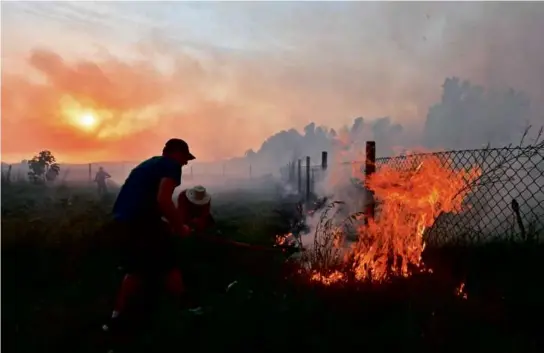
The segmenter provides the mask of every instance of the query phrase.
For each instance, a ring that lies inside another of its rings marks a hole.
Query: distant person
[[[107,193],[107,188],[106,179],[111,178],[111,175],[104,170],[103,167],[99,167],[99,169],[95,176],[94,180],[97,184],[98,188],[98,193],[99,195],[103,195]]]
[[[187,236],[191,230],[182,221],[172,199],[173,191],[181,183],[182,167],[195,158],[190,152],[188,144],[180,139],[170,139],[165,145],[161,156],[156,156],[144,161],[132,170],[122,187],[113,208],[113,223],[112,236],[118,237],[118,243],[122,258],[122,266],[126,272],[113,310],[111,322],[102,328],[106,331],[112,331],[114,341],[118,339],[120,334],[127,331],[129,324],[145,322],[155,302],[156,288],[161,280],[168,278],[169,290],[182,297],[183,287],[180,272],[177,268],[174,246],[174,235]],[[153,295],[140,302],[142,311],[128,310],[132,307],[133,299],[141,298],[144,291]]]

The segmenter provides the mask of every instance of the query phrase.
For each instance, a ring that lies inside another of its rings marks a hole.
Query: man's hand
[[[191,232],[191,230],[188,226],[184,224],[182,227],[181,235],[184,236],[189,236]]]
[[[172,226],[171,230],[173,234],[178,236],[185,237],[190,235],[191,234],[191,230],[188,226],[183,224],[183,225],[176,227],[177,226]]]
[[[178,216],[178,213],[172,199],[173,190],[177,185],[173,179],[165,177],[161,179],[161,184],[160,182],[157,198],[158,205],[164,216],[171,225],[175,233],[182,234],[183,230],[182,228],[184,224]]]

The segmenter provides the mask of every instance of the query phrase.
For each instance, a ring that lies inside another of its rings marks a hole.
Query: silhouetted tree
[[[30,180],[36,183],[43,181],[49,169],[52,167],[53,171],[51,175],[56,174],[54,178],[57,176],[60,171],[60,166],[56,163],[56,159],[52,153],[48,150],[44,150],[35,155],[32,159],[28,161],[29,169],[28,175]]]
[[[52,181],[56,180],[60,173],[60,165],[56,163],[52,163],[54,164],[51,164],[45,175],[46,180],[48,181]]]
[[[512,89],[504,90],[491,90],[485,91],[482,87],[473,85],[468,81],[461,82],[458,77],[446,78],[444,83],[441,101],[429,109],[425,126],[424,141],[427,147],[453,149],[478,148],[488,143],[494,146],[507,145],[522,134],[529,116],[530,101],[523,92],[518,92]]]

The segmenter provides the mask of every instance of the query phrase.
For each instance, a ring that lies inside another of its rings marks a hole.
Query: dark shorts
[[[127,273],[140,274],[159,275],[164,274],[177,267],[178,263],[177,258],[177,248],[174,235],[173,236],[167,223],[161,221],[153,222],[133,222],[113,221],[111,229],[113,234],[110,235],[116,238],[117,247],[120,258],[120,265],[124,268]]]

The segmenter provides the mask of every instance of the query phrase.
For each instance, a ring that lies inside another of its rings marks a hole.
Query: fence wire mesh
[[[376,159],[376,170],[385,165],[407,171],[413,170],[428,156],[437,157],[443,165],[455,171],[460,169],[479,168],[482,176],[466,185],[469,190],[462,203],[466,206],[460,213],[442,213],[436,220],[433,226],[427,230],[425,237],[428,244],[437,245],[466,243],[471,244],[502,240],[519,241],[538,240],[544,231],[544,143],[523,147],[454,151],[383,158]]]

